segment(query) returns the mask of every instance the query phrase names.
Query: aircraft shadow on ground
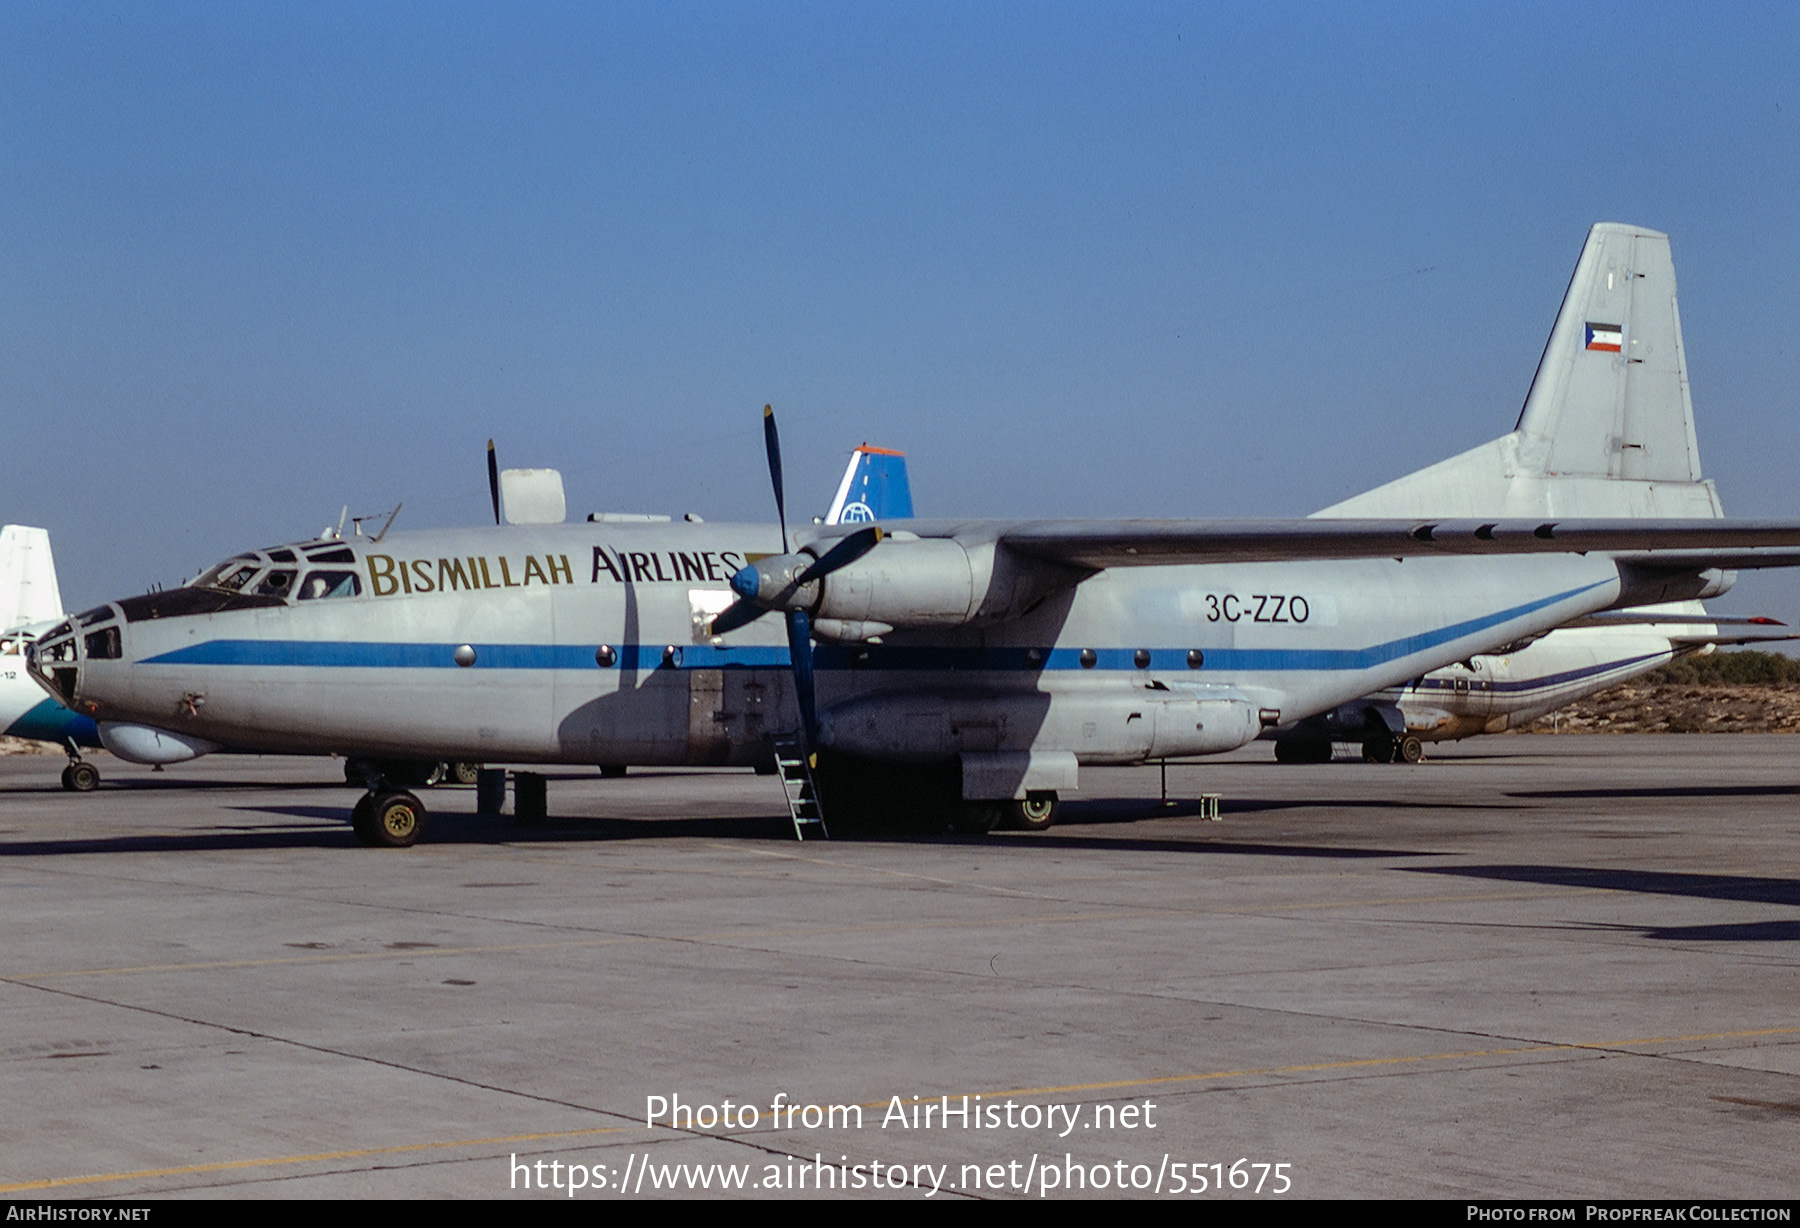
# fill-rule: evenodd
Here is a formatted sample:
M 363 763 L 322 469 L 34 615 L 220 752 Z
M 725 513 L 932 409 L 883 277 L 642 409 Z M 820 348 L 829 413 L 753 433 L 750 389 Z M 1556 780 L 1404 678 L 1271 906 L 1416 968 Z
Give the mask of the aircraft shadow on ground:
M 1504 865 L 1409 867 L 1414 872 L 1563 887 L 1582 887 L 1604 890 L 1795 906 L 1800 904 L 1800 880 L 1777 878 L 1555 866 Z M 1689 929 L 1712 930 L 1744 927 L 1689 927 Z
M 1272 799 L 1228 798 L 1221 802 L 1220 809 L 1224 815 L 1292 810 L 1375 810 L 1388 811 L 1411 810 L 1434 811 L 1519 811 L 1539 809 L 1527 803 L 1498 801 L 1434 800 L 1414 801 L 1392 798 L 1348 799 L 1313 797 Z M 1103 821 L 1088 818 L 1088 807 L 1107 807 L 1111 802 L 1075 803 L 1066 809 L 1072 813 L 1062 821 L 1068 823 Z M 1182 801 L 1184 808 L 1172 812 L 1178 816 L 1195 814 L 1193 802 Z M 1145 812 L 1131 815 L 1124 821 L 1163 816 Z
M 1668 927 L 1626 926 L 1580 927 L 1586 929 L 1626 930 L 1645 938 L 1666 941 L 1706 942 L 1787 942 L 1800 941 L 1800 919 L 1758 922 Z
M 1684 797 L 1781 796 L 1800 795 L 1800 785 L 1721 785 L 1715 786 L 1631 787 L 1627 788 L 1509 791 L 1506 797 L 1555 799 Z
M 795 843 L 791 821 L 786 814 L 709 817 L 628 818 L 553 816 L 540 824 L 522 824 L 512 817 L 438 812 L 430 815 L 426 844 L 451 845 L 641 841 L 699 838 Z M 235 806 L 245 815 L 269 815 L 304 821 L 303 825 L 268 827 L 213 825 L 183 832 L 44 840 L 0 841 L 0 858 L 82 854 L 267 850 L 297 848 L 354 848 L 357 842 L 348 825 L 349 809 L 341 806 Z M 1439 856 L 1430 851 L 1322 846 L 1224 839 L 1210 832 L 1195 838 L 1085 834 L 1078 831 L 1039 833 L 995 833 L 989 836 L 844 826 L 838 829 L 832 844 L 956 844 L 1029 855 L 1029 851 L 1114 851 L 1352 859 Z M 1152 802 L 1109 808 L 1106 824 L 1169 814 Z

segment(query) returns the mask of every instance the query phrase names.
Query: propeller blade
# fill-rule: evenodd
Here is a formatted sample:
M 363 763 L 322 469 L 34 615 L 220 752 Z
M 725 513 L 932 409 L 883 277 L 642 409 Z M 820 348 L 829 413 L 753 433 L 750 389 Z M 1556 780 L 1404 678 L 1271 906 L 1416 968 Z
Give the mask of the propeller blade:
M 765 446 L 781 531 L 783 553 L 789 553 L 789 542 L 785 522 L 784 493 L 780 447 L 775 419 L 771 405 L 765 405 L 764 418 Z
M 494 442 L 490 437 L 487 443 L 487 466 L 493 512 L 496 525 L 501 524 L 500 493 L 499 474 Z
M 798 705 L 807 748 L 809 755 L 817 748 L 817 726 L 814 689 L 813 656 L 809 616 L 803 611 L 792 611 L 787 614 L 786 621 Z
M 884 538 L 883 530 L 877 526 L 871 526 L 845 537 L 805 570 L 795 581 L 797 587 L 821 579 L 864 556 Z
M 748 624 L 769 611 L 765 608 L 746 600 L 738 600 L 714 618 L 711 624 L 709 633 L 713 635 L 722 635 Z

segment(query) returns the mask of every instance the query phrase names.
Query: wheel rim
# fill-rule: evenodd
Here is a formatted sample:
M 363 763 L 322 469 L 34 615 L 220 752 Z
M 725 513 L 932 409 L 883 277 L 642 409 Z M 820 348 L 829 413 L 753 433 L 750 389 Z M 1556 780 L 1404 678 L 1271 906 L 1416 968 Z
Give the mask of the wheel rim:
M 412 807 L 402 802 L 396 802 L 384 808 L 381 815 L 381 825 L 386 834 L 395 839 L 407 839 L 417 830 L 417 816 Z

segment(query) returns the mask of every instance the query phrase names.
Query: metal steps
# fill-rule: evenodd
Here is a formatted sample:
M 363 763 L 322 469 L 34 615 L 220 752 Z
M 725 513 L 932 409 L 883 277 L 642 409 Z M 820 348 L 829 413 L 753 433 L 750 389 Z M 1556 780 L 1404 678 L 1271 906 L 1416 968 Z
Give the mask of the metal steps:
M 830 839 L 820 805 L 803 738 L 797 734 L 775 736 L 772 741 L 777 769 L 787 799 L 797 841 L 805 841 L 810 833 L 816 839 Z

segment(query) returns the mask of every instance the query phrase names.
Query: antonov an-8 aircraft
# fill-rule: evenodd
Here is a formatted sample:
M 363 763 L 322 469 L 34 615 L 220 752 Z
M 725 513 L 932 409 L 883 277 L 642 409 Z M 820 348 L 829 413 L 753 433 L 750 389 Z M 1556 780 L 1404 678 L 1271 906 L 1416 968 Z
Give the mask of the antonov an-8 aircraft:
M 1260 734 L 1602 610 L 1715 595 L 1733 568 L 1800 565 L 1800 521 L 1733 522 L 1644 476 L 1619 391 L 1643 380 L 1676 387 L 1682 363 L 1650 323 L 1675 311 L 1666 235 L 1603 224 L 1591 233 L 1516 432 L 1490 446 L 1495 467 L 1456 516 L 1234 521 L 924 520 L 787 529 L 775 418 L 763 420 L 778 524 L 596 522 L 396 533 L 374 540 L 297 543 L 229 558 L 184 588 L 111 602 L 56 628 L 34 647 L 30 667 L 46 688 L 106 727 L 129 727 L 200 754 L 217 747 L 530 763 L 752 764 L 769 756 L 771 737 L 796 734 L 817 764 L 826 813 L 894 792 L 895 781 L 933 781 L 962 826 L 1047 825 L 1084 766 L 1230 751 Z M 378 784 L 351 814 L 356 833 L 369 844 L 408 845 L 420 837 L 426 812 L 414 795 Z M 1573 518 L 1513 498 L 1518 483 L 1559 491 L 1612 482 L 1634 515 Z

